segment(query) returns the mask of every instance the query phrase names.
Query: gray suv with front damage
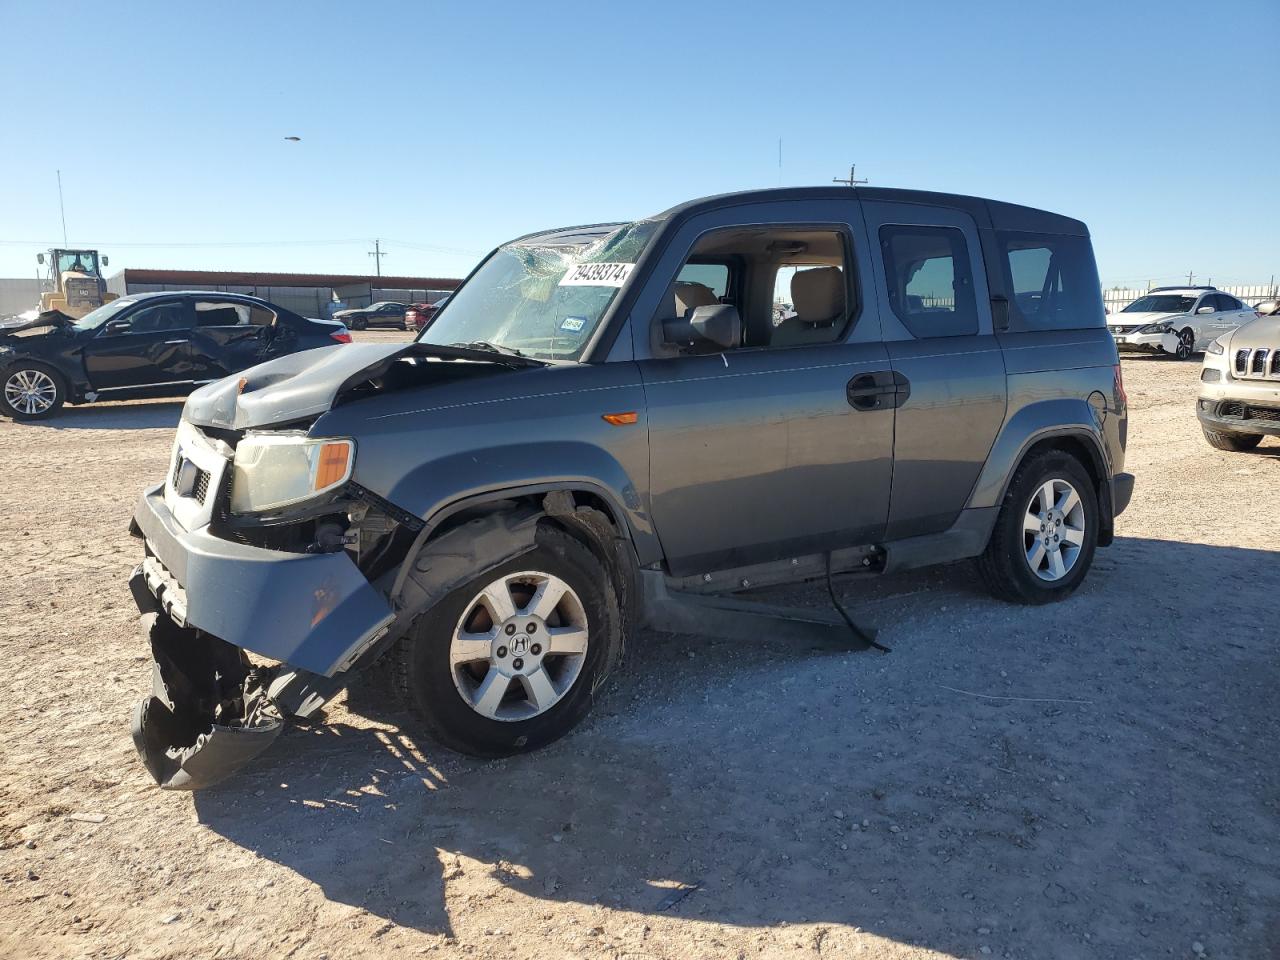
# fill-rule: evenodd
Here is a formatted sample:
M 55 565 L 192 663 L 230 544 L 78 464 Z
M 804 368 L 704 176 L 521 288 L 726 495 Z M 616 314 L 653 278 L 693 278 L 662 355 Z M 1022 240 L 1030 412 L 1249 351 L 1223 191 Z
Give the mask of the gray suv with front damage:
M 1061 600 L 1077 588 L 1133 489 L 1123 469 L 1127 406 L 1086 226 L 1067 217 L 983 199 L 888 189 L 804 188 L 736 194 L 694 201 L 641 221 L 552 230 L 512 241 L 488 255 L 414 343 L 357 345 L 281 358 L 195 392 L 186 403 L 165 482 L 142 494 L 133 523 L 146 551 L 130 587 L 152 623 L 153 691 L 134 711 L 134 740 L 150 772 L 164 787 L 198 787 L 226 776 L 273 741 L 287 716 L 311 717 L 362 668 L 382 663 L 410 708 L 441 743 L 470 755 L 501 756 L 544 746 L 582 720 L 639 624 L 706 633 L 761 613 L 731 594 L 753 587 L 855 572 L 879 574 L 973 558 L 997 598 L 1026 604 Z M 773 612 L 753 622 L 784 635 L 807 615 Z

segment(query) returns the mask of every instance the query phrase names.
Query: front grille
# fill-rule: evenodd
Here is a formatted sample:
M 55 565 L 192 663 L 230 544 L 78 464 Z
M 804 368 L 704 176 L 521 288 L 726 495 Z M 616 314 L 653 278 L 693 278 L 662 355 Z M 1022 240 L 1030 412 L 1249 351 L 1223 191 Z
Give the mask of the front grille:
M 1138 325 L 1116 325 L 1111 328 L 1114 333 L 1121 334 L 1126 334 L 1134 331 L 1138 329 Z
M 1249 404 L 1236 400 L 1225 400 L 1218 405 L 1217 414 L 1220 418 L 1231 419 L 1261 421 L 1276 423 L 1280 423 L 1280 406 L 1275 407 Z
M 1233 357 L 1233 373 L 1236 378 L 1263 379 L 1280 378 L 1280 349 L 1256 348 L 1236 350 Z
M 1280 422 L 1280 408 L 1267 407 L 1252 405 L 1245 406 L 1245 419 L 1251 420 L 1272 422 L 1275 423 Z
M 176 491 L 178 490 L 182 461 L 180 456 L 175 458 L 173 470 L 170 479 L 170 486 Z
M 191 496 L 203 505 L 205 503 L 209 489 L 210 475 L 207 471 L 198 469 Z
M 1239 401 L 1223 401 L 1218 408 L 1218 417 L 1237 419 L 1244 417 L 1244 404 Z

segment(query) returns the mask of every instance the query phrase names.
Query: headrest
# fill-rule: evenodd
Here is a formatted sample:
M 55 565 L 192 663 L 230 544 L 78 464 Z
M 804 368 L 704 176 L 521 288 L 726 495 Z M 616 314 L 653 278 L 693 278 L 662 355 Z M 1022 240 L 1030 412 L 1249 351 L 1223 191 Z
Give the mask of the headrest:
M 829 323 L 843 316 L 845 309 L 845 284 L 842 270 L 837 267 L 819 267 L 796 272 L 791 281 L 791 295 L 796 317 L 805 323 Z
M 674 317 L 681 319 L 689 319 L 692 312 L 696 307 L 714 305 L 720 302 L 712 289 L 703 284 L 689 281 L 676 281 L 674 292 Z

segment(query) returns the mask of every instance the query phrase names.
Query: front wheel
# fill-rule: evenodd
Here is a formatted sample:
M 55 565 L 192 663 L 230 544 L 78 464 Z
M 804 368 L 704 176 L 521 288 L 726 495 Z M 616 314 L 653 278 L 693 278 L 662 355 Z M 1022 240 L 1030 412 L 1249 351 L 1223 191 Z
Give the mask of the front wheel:
M 1090 476 L 1074 456 L 1054 449 L 1033 457 L 1019 467 L 1002 504 L 987 549 L 978 561 L 978 568 L 990 591 L 1001 600 L 1029 604 L 1042 604 L 1066 598 L 1081 584 L 1091 564 L 1096 547 L 1100 518 L 1097 498 Z
M 352 317 L 348 324 L 351 330 L 361 331 L 366 329 L 367 325 L 367 320 L 362 317 Z
M 618 660 L 622 646 L 622 623 L 616 592 L 607 570 L 584 545 L 556 529 L 543 529 L 534 550 L 495 568 L 449 594 L 419 619 L 412 632 L 391 652 L 393 671 L 401 694 L 432 736 L 448 748 L 478 757 L 500 757 L 537 749 L 563 736 L 587 715 L 599 687 Z
M 1206 440 L 1212 447 L 1221 450 L 1235 452 L 1242 452 L 1255 449 L 1263 439 L 1262 435 L 1252 434 L 1223 433 L 1210 430 L 1202 426 L 1202 430 Z
M 1184 361 L 1192 359 L 1195 352 L 1195 339 L 1193 331 L 1189 329 L 1184 329 L 1178 335 L 1178 341 L 1175 352 L 1176 359 Z
M 50 416 L 60 409 L 67 397 L 63 379 L 56 371 L 42 364 L 21 362 L 8 368 L 3 374 L 3 383 L 0 387 L 0 411 L 16 420 L 36 420 Z

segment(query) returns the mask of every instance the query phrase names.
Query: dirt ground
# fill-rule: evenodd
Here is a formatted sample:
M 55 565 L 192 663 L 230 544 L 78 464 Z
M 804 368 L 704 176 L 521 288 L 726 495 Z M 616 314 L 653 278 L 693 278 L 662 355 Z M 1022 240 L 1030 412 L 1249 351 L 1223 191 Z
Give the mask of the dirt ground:
M 318 726 L 291 729 L 243 775 L 200 795 L 161 793 L 136 761 L 127 730 L 128 710 L 149 684 L 149 659 L 125 580 L 141 551 L 125 530 L 138 490 L 162 477 L 181 404 L 145 402 L 79 408 L 37 427 L 0 421 L 0 845 L 0 958 L 347 958 L 431 955 L 488 958 L 742 958 L 791 956 L 1091 958 L 1280 957 L 1280 672 L 1278 661 L 1280 444 L 1269 440 L 1254 454 L 1222 454 L 1203 442 L 1192 408 L 1199 365 L 1140 358 L 1123 363 L 1132 407 L 1128 468 L 1139 478 L 1134 501 L 1079 594 L 1052 608 L 1016 608 L 988 600 L 967 567 L 848 584 L 842 592 L 861 619 L 880 628 L 891 654 L 816 652 L 753 636 L 737 642 L 645 635 L 586 725 L 548 750 L 509 762 L 477 763 L 439 750 L 363 689 L 341 697 Z M 823 603 L 820 590 L 790 590 L 792 602 Z

